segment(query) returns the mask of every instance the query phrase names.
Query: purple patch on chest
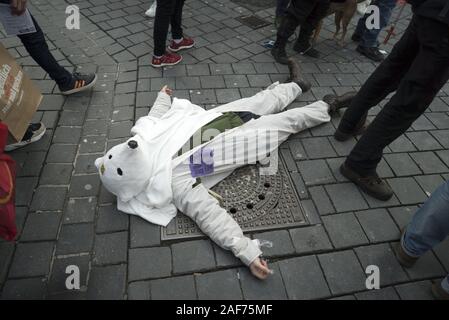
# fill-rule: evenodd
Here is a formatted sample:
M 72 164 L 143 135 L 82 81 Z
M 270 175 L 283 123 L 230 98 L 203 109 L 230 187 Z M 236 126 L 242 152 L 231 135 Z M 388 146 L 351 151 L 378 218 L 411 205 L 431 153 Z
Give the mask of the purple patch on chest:
M 189 169 L 190 167 L 191 176 L 195 178 L 209 175 L 214 172 L 214 158 L 213 160 L 214 153 L 213 149 L 207 148 L 201 148 L 195 152 L 190 156 Z

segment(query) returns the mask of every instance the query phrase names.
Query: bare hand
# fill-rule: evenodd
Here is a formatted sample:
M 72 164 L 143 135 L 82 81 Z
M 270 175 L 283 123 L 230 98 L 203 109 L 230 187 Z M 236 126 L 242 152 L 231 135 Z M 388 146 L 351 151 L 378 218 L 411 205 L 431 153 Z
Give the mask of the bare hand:
M 256 277 L 262 280 L 266 279 L 271 273 L 272 275 L 272 270 L 269 269 L 266 261 L 259 258 L 258 258 L 252 262 L 249 267 L 252 274 Z
M 161 92 L 163 92 L 170 96 L 173 94 L 173 90 L 171 89 L 166 85 L 161 89 Z
M 10 5 L 12 15 L 16 15 L 19 16 L 23 14 L 26 10 L 27 4 L 27 0 L 11 0 Z

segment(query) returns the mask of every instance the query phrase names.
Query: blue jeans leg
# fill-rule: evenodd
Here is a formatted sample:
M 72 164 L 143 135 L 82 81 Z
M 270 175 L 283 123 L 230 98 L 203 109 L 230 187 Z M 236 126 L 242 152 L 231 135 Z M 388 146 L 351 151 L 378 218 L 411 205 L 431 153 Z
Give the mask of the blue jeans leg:
M 369 29 L 366 26 L 366 19 L 373 13 L 368 13 L 363 16 L 359 21 L 357 29 L 361 28 L 358 34 L 362 36 L 362 38 L 359 45 L 363 47 L 378 47 L 378 37 L 380 33 L 383 29 L 388 24 L 393 10 L 396 4 L 396 0 L 374 0 L 371 4 L 379 7 L 379 28 Z
M 425 253 L 444 240 L 449 234 L 449 180 L 434 191 L 432 195 L 416 213 L 407 228 L 403 238 L 401 239 L 404 250 L 410 255 L 416 257 L 422 256 Z

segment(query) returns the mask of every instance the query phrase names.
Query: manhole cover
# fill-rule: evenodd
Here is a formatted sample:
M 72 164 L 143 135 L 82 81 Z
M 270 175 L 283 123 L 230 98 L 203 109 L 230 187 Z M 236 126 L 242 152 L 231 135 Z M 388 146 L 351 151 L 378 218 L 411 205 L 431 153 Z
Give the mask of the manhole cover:
M 261 18 L 254 15 L 249 15 L 251 16 L 243 16 L 236 19 L 241 22 L 243 24 L 255 30 L 266 26 L 271 24 Z
M 268 230 L 290 227 L 309 225 L 304 215 L 302 207 L 283 161 L 280 157 L 278 174 L 274 175 L 259 175 L 258 166 L 246 166 L 238 169 L 231 175 L 212 189 L 224 198 L 224 206 L 242 228 L 244 232 Z M 190 218 L 178 212 L 177 216 L 172 220 L 166 228 L 161 228 L 161 240 L 172 240 L 203 237 L 196 225 Z

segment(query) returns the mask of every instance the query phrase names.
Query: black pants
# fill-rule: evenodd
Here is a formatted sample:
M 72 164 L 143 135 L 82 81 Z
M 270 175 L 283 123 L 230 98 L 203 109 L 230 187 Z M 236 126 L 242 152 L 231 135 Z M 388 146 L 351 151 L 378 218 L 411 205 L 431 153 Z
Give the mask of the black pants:
M 373 73 L 362 87 L 342 118 L 339 129 L 344 132 L 351 132 L 370 108 L 378 104 L 391 92 L 396 92 L 370 125 L 367 130 L 355 146 L 346 160 L 346 164 L 352 168 L 360 174 L 373 174 L 382 157 L 383 149 L 406 131 L 417 118 L 422 115 L 439 91 L 449 79 L 449 32 L 448 25 L 429 18 L 415 15 L 402 37 L 394 47 L 389 55 Z
M 36 28 L 36 32 L 34 33 L 19 35 L 19 37 L 27 51 L 40 67 L 46 71 L 53 80 L 57 83 L 60 88 L 63 88 L 69 85 L 72 81 L 72 75 L 64 68 L 58 63 L 49 50 L 44 34 L 42 30 L 33 16 L 32 18 Z
M 285 46 L 289 37 L 293 34 L 298 26 L 301 26 L 298 42 L 302 44 L 309 44 L 313 32 L 319 24 L 320 20 L 325 17 L 330 5 L 330 0 L 292 0 L 288 6 L 286 15 L 277 32 L 277 41 L 280 46 Z
M 182 12 L 185 0 L 157 0 L 157 6 L 155 19 L 154 26 L 154 55 L 159 56 L 163 55 L 166 50 L 166 43 L 169 25 L 171 25 L 171 31 L 173 39 L 180 39 L 183 37 L 182 22 Z

